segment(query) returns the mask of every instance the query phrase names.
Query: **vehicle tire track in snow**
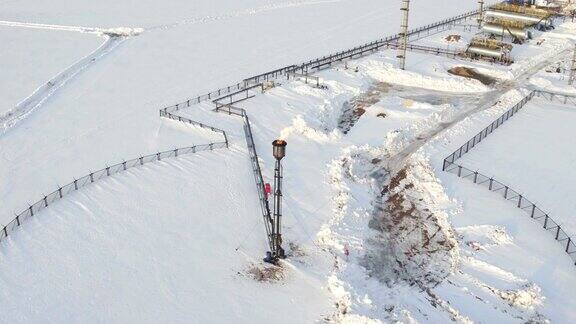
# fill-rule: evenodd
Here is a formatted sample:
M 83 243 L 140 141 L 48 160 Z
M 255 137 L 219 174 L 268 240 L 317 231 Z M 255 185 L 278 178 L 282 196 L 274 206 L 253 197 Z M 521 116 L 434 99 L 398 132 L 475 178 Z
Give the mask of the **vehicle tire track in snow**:
M 185 19 L 174 23 L 161 25 L 157 25 L 146 28 L 146 31 L 151 30 L 171 29 L 183 25 L 189 25 L 212 22 L 214 21 L 225 20 L 238 17 L 250 15 L 254 15 L 259 13 L 282 9 L 328 3 L 335 3 L 347 0 L 298 0 L 281 3 L 265 5 L 257 8 L 247 9 L 239 11 L 236 11 L 219 15 L 208 15 L 208 16 Z
M 513 89 L 519 89 L 527 82 L 529 78 L 548 65 L 552 60 L 565 54 L 569 49 L 564 49 L 551 56 L 534 64 L 518 70 L 517 76 L 513 79 L 497 83 L 492 91 L 487 92 L 472 109 L 467 110 L 462 113 L 457 115 L 449 121 L 437 124 L 436 126 L 417 135 L 415 139 L 404 148 L 389 159 L 387 169 L 393 173 L 401 168 L 408 157 L 414 153 L 437 135 L 446 130 L 452 127 L 469 116 L 490 108 L 499 101 L 502 95 Z
M 91 27 L 75 26 L 53 25 L 49 24 L 29 23 L 25 22 L 3 21 L 0 20 L 0 26 L 13 27 L 27 28 L 38 29 L 43 29 L 61 31 L 68 31 L 86 33 L 100 33 L 104 31 L 98 28 Z
M 132 28 L 122 27 L 106 29 L 92 27 L 74 26 L 56 25 L 8 21 L 0 21 L 0 26 L 21 28 L 44 29 L 49 30 L 75 32 L 96 34 L 107 39 L 97 49 L 64 70 L 38 88 L 30 95 L 19 103 L 12 109 L 0 116 L 0 137 L 23 120 L 35 110 L 37 109 L 78 74 L 85 70 L 110 53 L 130 36 L 137 36 L 145 30 L 138 28 Z
M 88 33 L 102 35 L 111 35 L 109 36 L 118 35 L 133 36 L 137 35 L 144 30 L 141 28 L 131 28 L 127 27 L 109 28 L 110 29 L 94 27 L 74 26 L 35 23 L 26 22 L 6 21 L 0 20 L 0 26 L 11 27 L 23 28 L 40 29 L 58 31 L 66 31 L 73 32 Z
M 35 90 L 31 95 L 16 105 L 13 109 L 0 116 L 0 136 L 4 134 L 9 130 L 14 127 L 42 105 L 52 96 L 77 75 L 94 64 L 115 49 L 118 45 L 122 43 L 126 38 L 122 36 L 115 36 L 111 37 L 107 36 L 106 41 L 96 50 L 72 65 Z

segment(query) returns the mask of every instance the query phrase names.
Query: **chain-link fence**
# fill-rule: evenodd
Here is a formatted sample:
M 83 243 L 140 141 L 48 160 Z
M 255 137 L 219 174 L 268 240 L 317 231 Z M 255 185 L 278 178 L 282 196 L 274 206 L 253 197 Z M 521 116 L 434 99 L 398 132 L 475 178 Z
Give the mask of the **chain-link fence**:
M 244 124 L 243 128 L 245 133 L 245 137 L 249 154 L 254 177 L 265 227 L 268 243 L 271 250 L 273 249 L 272 231 L 272 219 L 267 195 L 265 189 L 265 184 L 263 178 L 259 160 L 249 118 L 246 112 L 244 109 L 232 106 L 232 104 L 240 102 L 250 97 L 250 95 L 240 96 L 234 100 L 235 95 L 231 94 L 220 99 L 214 101 L 216 107 L 214 111 L 242 117 Z M 259 84 L 254 87 L 254 89 L 262 88 Z M 231 102 L 232 103 L 223 104 L 219 101 Z
M 444 163 L 443 170 L 446 170 L 447 163 L 452 163 L 461 157 L 483 140 L 489 135 L 491 134 L 505 122 L 513 116 L 529 102 L 535 95 L 535 91 L 533 91 L 528 95 L 484 129 L 449 156 L 444 159 Z
M 473 182 L 501 195 L 505 199 L 515 204 L 516 207 L 521 209 L 527 213 L 530 217 L 536 221 L 559 242 L 561 242 L 566 252 L 576 264 L 576 246 L 570 236 L 545 212 L 532 202 L 526 198 L 520 193 L 506 185 L 492 178 L 452 162 L 448 162 L 445 166 L 445 171 L 455 174 L 459 177 L 473 181 Z
M 143 165 L 151 162 L 160 161 L 167 158 L 177 157 L 181 155 L 222 148 L 227 148 L 229 144 L 226 132 L 220 129 L 186 118 L 172 114 L 171 112 L 180 109 L 182 105 L 177 105 L 161 109 L 159 113 L 161 117 L 170 119 L 207 129 L 220 134 L 223 136 L 223 142 L 218 142 L 175 149 L 139 157 L 137 158 L 112 165 L 95 172 L 92 172 L 52 192 L 30 206 L 25 210 L 21 212 L 9 223 L 0 230 L 0 242 L 25 221 L 50 205 L 77 190 L 102 179 L 134 167 Z
M 230 93 L 248 88 L 253 84 L 260 84 L 266 81 L 275 80 L 289 73 L 297 72 L 306 73 L 314 69 L 318 70 L 337 62 L 350 58 L 360 57 L 378 50 L 386 46 L 393 41 L 397 41 L 400 37 L 399 33 L 387 37 L 332 54 L 313 59 L 303 63 L 288 66 L 247 78 L 233 85 L 216 90 L 161 109 L 163 112 L 173 112 L 183 108 L 209 100 L 214 100 Z M 408 31 L 408 36 L 410 40 L 414 40 L 449 29 L 461 22 L 471 19 L 477 16 L 480 11 L 475 10 Z
M 549 92 L 547 91 L 537 90 L 536 93 L 538 97 L 541 97 L 553 102 L 557 102 L 563 104 L 568 104 L 575 105 L 576 107 L 576 95 Z
M 576 247 L 575 243 L 567 233 L 544 211 L 517 191 L 495 179 L 487 176 L 456 163 L 457 160 L 467 153 L 496 129 L 513 116 L 529 102 L 536 95 L 552 100 L 560 99 L 563 102 L 569 102 L 563 95 L 540 91 L 532 91 L 531 93 L 458 149 L 444 160 L 443 165 L 443 171 L 449 172 L 454 174 L 461 178 L 468 179 L 474 183 L 484 187 L 491 191 L 499 194 L 505 199 L 515 204 L 516 207 L 526 212 L 532 219 L 536 221 L 562 245 L 565 251 L 576 265 Z M 567 97 L 574 99 L 574 97 Z
M 78 179 L 77 179 L 47 195 L 38 201 L 31 205 L 25 210 L 21 212 L 7 225 L 3 227 L 0 233 L 0 242 L 3 240 L 26 220 L 35 215 L 55 202 L 76 191 L 95 182 L 126 170 L 152 162 L 159 161 L 169 158 L 177 157 L 181 155 L 222 148 L 227 148 L 227 142 L 212 143 L 181 148 L 176 149 L 143 156 L 109 166 L 97 171 L 88 174 Z
M 208 129 L 214 132 L 222 134 L 224 138 L 225 143 L 228 144 L 228 140 L 227 135 L 225 131 L 218 128 L 207 125 L 187 118 L 179 116 L 176 115 L 166 111 L 163 109 L 164 110 L 160 110 L 160 116 L 166 118 L 170 119 L 175 120 L 197 126 L 203 128 Z

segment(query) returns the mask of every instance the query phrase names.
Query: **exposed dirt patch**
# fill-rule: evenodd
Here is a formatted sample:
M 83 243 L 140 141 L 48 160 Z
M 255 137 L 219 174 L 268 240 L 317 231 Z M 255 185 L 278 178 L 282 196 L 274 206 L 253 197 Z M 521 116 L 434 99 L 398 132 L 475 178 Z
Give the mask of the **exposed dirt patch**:
M 288 257 L 295 258 L 299 258 L 307 256 L 307 254 L 305 250 L 298 244 L 293 242 L 289 242 L 288 245 L 289 248 L 287 253 L 288 255 Z
M 462 36 L 457 34 L 452 34 L 454 35 L 449 35 L 445 37 L 445 41 L 450 42 L 459 42 L 461 40 Z
M 353 98 L 349 101 L 344 103 L 341 115 L 338 122 L 338 128 L 342 133 L 347 134 L 366 111 L 370 107 L 379 102 L 383 94 L 388 92 L 390 88 L 389 84 L 381 82 L 377 82 L 370 87 L 367 91 Z
M 467 78 L 475 79 L 479 81 L 485 85 L 492 85 L 498 81 L 494 78 L 481 73 L 474 69 L 466 67 L 458 66 L 459 67 L 454 67 L 448 70 L 448 73 L 459 76 Z
M 259 282 L 277 282 L 282 281 L 285 277 L 285 271 L 284 267 L 280 264 L 279 266 L 267 265 L 262 265 L 252 264 L 246 271 L 247 274 L 255 280 Z
M 455 265 L 458 252 L 455 236 L 446 219 L 446 215 L 432 211 L 429 199 L 419 181 L 414 181 L 414 175 L 423 173 L 423 169 L 410 166 L 400 170 L 390 181 L 385 190 L 386 194 L 383 210 L 372 219 L 369 225 L 373 229 L 377 230 L 378 234 L 368 242 L 372 247 L 366 255 L 364 260 L 364 264 L 371 275 L 389 284 L 399 281 L 403 281 L 422 288 L 431 288 L 436 286 L 444 280 L 451 272 Z

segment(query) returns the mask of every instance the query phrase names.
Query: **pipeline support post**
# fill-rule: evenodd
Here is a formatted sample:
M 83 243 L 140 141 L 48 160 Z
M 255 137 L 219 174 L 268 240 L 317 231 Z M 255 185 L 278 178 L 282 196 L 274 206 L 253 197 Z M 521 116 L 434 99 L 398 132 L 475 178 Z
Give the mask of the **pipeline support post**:
M 401 39 L 400 40 L 400 45 L 398 48 L 398 56 L 397 56 L 400 60 L 400 69 L 404 70 L 405 68 L 406 57 L 408 37 L 408 32 L 409 12 L 410 0 L 402 0 L 402 4 L 401 11 L 402 15 L 400 35 Z
M 477 22 L 478 22 L 478 29 L 481 29 L 482 27 L 482 23 L 484 19 L 484 0 L 478 0 L 479 6 L 479 10 Z

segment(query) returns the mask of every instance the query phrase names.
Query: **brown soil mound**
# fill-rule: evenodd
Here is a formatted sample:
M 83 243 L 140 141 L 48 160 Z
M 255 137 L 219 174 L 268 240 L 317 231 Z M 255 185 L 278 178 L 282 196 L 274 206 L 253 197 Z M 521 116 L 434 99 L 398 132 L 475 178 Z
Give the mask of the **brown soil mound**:
M 462 38 L 461 35 L 454 34 L 456 35 L 449 35 L 444 39 L 448 42 L 459 42 L 461 39 Z
M 450 74 L 468 78 L 470 78 L 478 80 L 485 85 L 490 85 L 494 84 L 497 80 L 494 78 L 483 74 L 474 69 L 460 66 L 456 67 L 454 67 L 447 71 L 450 73 Z

